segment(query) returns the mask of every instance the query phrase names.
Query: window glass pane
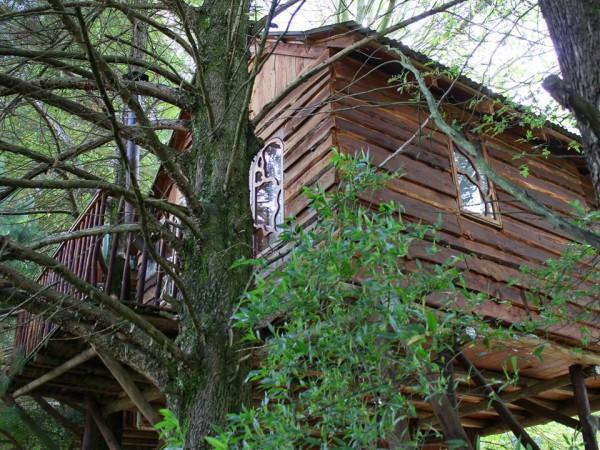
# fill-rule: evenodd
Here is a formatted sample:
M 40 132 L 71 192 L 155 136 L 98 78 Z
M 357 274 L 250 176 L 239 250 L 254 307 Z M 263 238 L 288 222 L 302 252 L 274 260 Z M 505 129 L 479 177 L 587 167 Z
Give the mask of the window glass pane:
M 486 217 L 496 220 L 497 216 L 495 208 L 495 200 L 492 195 L 487 177 L 483 174 L 479 173 L 474 165 L 468 157 L 459 149 L 455 147 L 453 153 L 460 200 L 461 210 Z

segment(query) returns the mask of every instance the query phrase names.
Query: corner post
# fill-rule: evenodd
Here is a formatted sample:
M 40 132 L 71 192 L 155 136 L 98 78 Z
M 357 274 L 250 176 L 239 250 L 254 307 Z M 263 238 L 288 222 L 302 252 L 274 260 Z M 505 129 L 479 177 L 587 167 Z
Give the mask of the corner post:
M 583 372 L 582 366 L 578 364 L 569 367 L 569 371 L 571 378 L 574 391 L 579 420 L 582 430 L 582 434 L 585 446 L 585 450 L 598 450 L 598 443 L 596 438 L 597 426 L 596 419 L 592 416 L 587 389 Z

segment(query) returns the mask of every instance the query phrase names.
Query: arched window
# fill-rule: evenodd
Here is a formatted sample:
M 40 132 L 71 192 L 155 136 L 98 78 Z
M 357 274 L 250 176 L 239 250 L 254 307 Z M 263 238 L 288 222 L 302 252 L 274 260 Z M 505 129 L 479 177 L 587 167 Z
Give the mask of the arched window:
M 499 224 L 500 220 L 497 201 L 493 187 L 485 174 L 478 171 L 472 157 L 454 143 L 452 153 L 454 173 L 459 195 L 459 202 L 461 211 L 472 216 Z
M 269 142 L 258 152 L 252 163 L 250 171 L 250 200 L 254 226 L 256 230 L 255 246 L 257 251 L 265 249 L 274 239 L 284 219 L 283 188 L 283 142 L 277 139 Z

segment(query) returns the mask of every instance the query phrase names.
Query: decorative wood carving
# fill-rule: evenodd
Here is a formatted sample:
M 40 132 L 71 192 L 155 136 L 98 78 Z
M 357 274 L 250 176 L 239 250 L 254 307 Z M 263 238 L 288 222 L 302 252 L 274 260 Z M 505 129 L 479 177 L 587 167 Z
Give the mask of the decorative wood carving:
M 257 231 L 257 236 L 255 244 L 257 252 L 265 249 L 272 241 L 284 219 L 283 188 L 283 144 L 281 140 L 275 139 L 266 144 L 257 154 L 252 162 L 250 174 L 250 200 L 254 226 Z

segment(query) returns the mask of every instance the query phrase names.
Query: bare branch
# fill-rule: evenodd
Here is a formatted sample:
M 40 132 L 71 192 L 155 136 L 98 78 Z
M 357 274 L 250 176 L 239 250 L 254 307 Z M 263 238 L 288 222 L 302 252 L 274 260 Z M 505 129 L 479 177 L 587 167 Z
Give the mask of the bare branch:
M 36 241 L 29 245 L 30 250 L 38 250 L 44 247 L 55 244 L 82 237 L 125 232 L 140 231 L 140 225 L 136 224 L 120 224 L 118 225 L 110 225 L 76 230 L 62 233 L 47 237 L 43 239 Z
M 50 268 L 73 286 L 80 292 L 101 305 L 105 305 L 112 311 L 119 316 L 138 327 L 142 330 L 158 344 L 171 353 L 174 357 L 182 362 L 186 362 L 186 356 L 174 343 L 152 324 L 137 314 L 124 304 L 118 300 L 107 295 L 98 289 L 80 278 L 72 272 L 64 265 L 55 259 L 27 248 L 6 237 L 1 237 L 0 242 L 3 252 L 0 256 L 0 260 L 5 260 L 10 258 L 25 259 L 45 267 Z
M 144 81 L 137 81 L 123 80 L 120 82 L 132 92 L 136 94 L 155 98 L 179 107 L 183 109 L 192 109 L 199 99 L 188 91 L 180 89 L 175 89 L 168 86 Z M 65 78 L 30 80 L 30 84 L 44 90 L 72 89 L 75 90 L 92 91 L 98 89 L 97 83 L 91 79 Z M 12 89 L 5 89 L 0 92 L 0 96 L 12 95 L 18 92 Z
M 64 60 L 70 60 L 88 61 L 87 54 L 66 52 L 47 50 L 40 51 L 10 47 L 0 47 L 0 56 L 12 56 L 26 58 L 33 61 L 45 62 L 51 59 L 52 65 L 65 65 Z M 179 86 L 186 87 L 190 92 L 194 92 L 194 87 L 176 74 L 165 70 L 161 67 L 153 64 L 141 59 L 116 55 L 103 55 L 103 59 L 108 63 L 121 64 L 133 64 L 144 68 L 161 76 Z M 93 78 L 91 72 L 86 72 L 89 78 Z
M 78 156 L 84 153 L 104 145 L 113 139 L 109 135 L 81 145 L 70 150 L 68 150 L 58 155 L 50 162 L 43 162 L 32 169 L 21 177 L 23 180 L 30 180 L 47 171 L 57 162 L 59 163 Z M 17 187 L 10 187 L 0 191 L 0 202 L 2 202 L 18 189 Z M 1 143 L 0 148 L 2 148 Z
M 123 197 L 130 201 L 136 201 L 135 193 L 116 184 L 103 181 L 87 180 L 27 180 L 19 178 L 0 177 L 0 186 L 5 186 L 21 188 L 44 189 L 86 189 L 95 190 L 99 189 L 110 193 L 115 197 Z M 181 219 L 184 224 L 199 238 L 203 235 L 197 226 L 187 214 L 185 214 L 184 209 L 174 204 L 161 200 L 149 197 L 144 197 L 144 204 L 169 213 Z
M 467 153 L 474 158 L 478 169 L 500 187 L 529 208 L 535 213 L 544 217 L 554 227 L 563 231 L 578 240 L 600 249 L 600 236 L 578 226 L 550 210 L 536 199 L 527 191 L 515 185 L 496 173 L 489 165 L 483 156 L 479 145 L 469 140 L 461 133 L 447 123 L 442 116 L 437 106 L 436 101 L 419 71 L 400 50 L 395 50 L 400 56 L 400 64 L 412 73 L 417 81 L 420 89 L 427 102 L 432 117 L 436 125 Z

